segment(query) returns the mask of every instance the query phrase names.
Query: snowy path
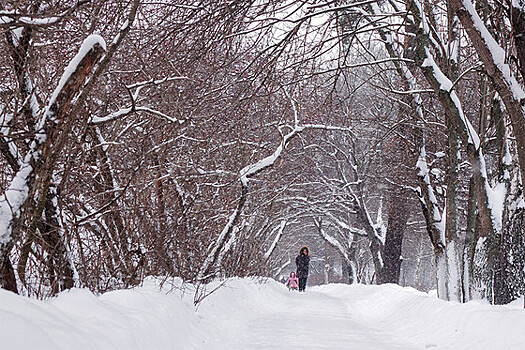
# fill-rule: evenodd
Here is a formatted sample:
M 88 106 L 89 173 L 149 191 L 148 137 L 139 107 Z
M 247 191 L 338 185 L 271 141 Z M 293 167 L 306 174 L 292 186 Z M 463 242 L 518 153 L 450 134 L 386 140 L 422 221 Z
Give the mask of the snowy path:
M 252 304 L 252 311 L 242 317 L 230 313 L 231 318 L 225 315 L 223 323 L 219 327 L 217 336 L 213 341 L 221 344 L 220 348 L 237 349 L 290 349 L 298 347 L 302 349 L 348 349 L 371 350 L 401 350 L 423 349 L 412 344 L 403 343 L 395 337 L 363 324 L 362 320 L 355 318 L 347 308 L 342 298 L 318 291 L 310 291 L 306 293 L 290 292 L 273 301 L 277 303 L 276 307 L 264 309 Z M 242 319 L 242 323 L 237 323 L 238 319 Z M 243 304 L 242 309 L 246 310 Z
M 265 349 L 292 348 L 299 345 L 303 349 L 347 349 L 351 348 L 373 350 L 402 349 L 407 350 L 416 348 L 410 345 L 397 343 L 390 337 L 378 331 L 362 325 L 357 320 L 353 319 L 350 312 L 346 310 L 340 300 L 315 292 L 294 295 L 295 301 L 290 303 L 291 310 L 287 312 L 272 313 L 252 320 L 247 326 L 245 337 L 246 341 L 250 341 L 256 349 Z
M 24 297 L 0 289 L 0 349 L 19 350 L 253 350 L 261 349 L 352 350 L 523 350 L 525 342 L 525 312 L 522 299 L 505 306 L 492 306 L 481 300 L 462 304 L 443 301 L 425 293 L 395 285 L 370 286 L 333 284 L 310 288 L 306 293 L 290 292 L 281 284 L 272 280 L 231 278 L 223 283 L 219 281 L 208 286 L 209 293 L 196 310 L 193 303 L 194 289 L 178 279 L 171 280 L 148 278 L 144 285 L 131 290 L 117 290 L 98 296 L 85 289 L 74 289 L 62 293 L 55 298 L 43 301 Z

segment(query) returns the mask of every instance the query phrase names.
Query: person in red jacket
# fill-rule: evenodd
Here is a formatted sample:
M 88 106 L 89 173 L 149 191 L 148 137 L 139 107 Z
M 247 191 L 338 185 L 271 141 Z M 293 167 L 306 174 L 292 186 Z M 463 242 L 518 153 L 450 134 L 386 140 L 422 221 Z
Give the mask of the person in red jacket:
M 288 279 L 285 284 L 288 288 L 290 290 L 297 290 L 298 288 L 298 278 L 296 277 L 296 273 L 292 271 L 290 274 L 290 276 Z
M 296 257 L 297 275 L 299 282 L 299 291 L 305 292 L 306 284 L 308 276 L 309 270 L 309 264 L 310 260 L 308 247 L 304 246 L 299 250 L 299 255 Z

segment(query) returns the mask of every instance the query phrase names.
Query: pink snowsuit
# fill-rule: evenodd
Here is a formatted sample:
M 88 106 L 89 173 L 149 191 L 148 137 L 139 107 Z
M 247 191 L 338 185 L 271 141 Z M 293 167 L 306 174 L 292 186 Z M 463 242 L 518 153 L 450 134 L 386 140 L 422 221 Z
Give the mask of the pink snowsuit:
M 294 290 L 298 289 L 298 279 L 296 276 L 295 272 L 291 271 L 290 276 L 286 282 L 285 285 L 290 289 L 294 289 Z

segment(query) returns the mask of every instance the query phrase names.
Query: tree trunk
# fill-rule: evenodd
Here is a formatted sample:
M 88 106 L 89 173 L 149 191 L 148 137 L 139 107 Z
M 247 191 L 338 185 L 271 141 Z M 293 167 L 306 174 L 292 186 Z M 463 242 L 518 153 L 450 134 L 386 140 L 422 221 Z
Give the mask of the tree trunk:
M 17 286 L 16 279 L 13 267 L 9 257 L 9 253 L 4 251 L 4 256 L 0 258 L 1 265 L 0 266 L 0 287 L 18 294 L 18 290 Z
M 384 263 L 384 267 L 378 275 L 378 280 L 382 283 L 393 283 L 398 284 L 400 279 L 400 274 L 402 259 L 402 245 L 407 223 L 410 215 L 409 206 L 407 196 L 401 193 L 392 193 L 390 197 L 389 205 L 388 224 L 385 242 L 382 255 Z
M 507 63 L 503 61 L 505 58 L 504 51 L 498 43 L 491 36 L 476 12 L 470 0 L 449 0 L 456 12 L 480 58 L 484 64 L 488 74 L 492 79 L 495 85 L 495 88 L 503 102 L 510 118 L 517 146 L 519 164 L 521 169 L 525 169 L 525 124 L 523 121 L 525 118 L 525 111 L 523 103 L 525 93 L 511 72 L 511 68 Z M 525 171 L 521 171 L 521 179 L 523 184 L 525 184 Z
M 519 5 L 519 1 L 513 1 L 510 3 L 510 7 L 512 26 L 512 32 L 515 43 L 516 53 L 517 51 L 518 64 L 522 78 L 525 79 L 525 12 L 523 7 L 516 7 Z
M 477 221 L 476 208 L 476 199 L 474 193 L 473 179 L 470 179 L 467 215 L 467 228 L 465 234 L 465 243 L 463 251 L 462 278 L 462 288 L 463 302 L 466 302 L 472 299 L 474 287 L 474 259 L 477 241 L 479 236 L 478 236 L 476 228 Z
M 493 253 L 489 255 L 489 268 L 493 274 L 492 283 L 493 299 L 493 303 L 498 305 L 507 304 L 512 301 L 514 297 L 513 288 L 513 276 L 511 276 L 509 267 L 514 259 L 512 251 L 514 249 L 512 236 L 515 232 L 512 228 L 517 226 L 513 226 L 509 219 L 509 210 L 510 205 L 505 205 L 502 215 L 502 222 L 505 223 L 501 229 L 493 238 L 489 240 L 490 247 L 489 248 Z M 509 195 L 511 191 L 510 175 L 511 165 L 506 159 L 508 152 L 508 140 L 505 119 L 499 100 L 495 99 L 492 104 L 491 115 L 496 131 L 496 138 L 495 142 L 498 158 L 498 181 L 506 186 L 504 203 L 508 203 Z
M 446 272 L 437 276 L 441 277 L 445 277 L 446 291 L 442 291 L 438 290 L 438 296 L 443 299 L 461 302 L 463 299 L 462 295 L 460 266 L 459 251 L 460 246 L 458 240 L 458 187 L 459 183 L 458 174 L 458 170 L 460 162 L 459 155 L 459 138 L 454 123 L 448 118 L 446 118 L 448 147 L 447 150 L 447 156 L 448 164 L 446 174 L 447 191 L 446 192 L 446 210 L 445 237 L 446 247 L 445 252 Z M 440 292 L 446 293 L 446 295 L 441 296 Z
M 22 236 L 22 229 L 27 228 L 29 237 L 34 236 L 37 229 L 42 223 L 41 219 L 49 193 L 49 188 L 54 167 L 69 135 L 74 119 L 67 114 L 72 112 L 72 101 L 79 93 L 93 67 L 105 51 L 100 44 L 96 43 L 84 55 L 78 64 L 75 71 L 71 74 L 62 88 L 57 94 L 43 117 L 46 123 L 44 127 L 47 138 L 43 140 L 37 138 L 32 141 L 35 149 L 31 150 L 21 167 L 4 194 L 5 199 L 4 210 L 11 210 L 11 215 L 5 226 L 0 228 L 1 234 L 4 238 L 0 246 L 0 254 L 7 258 L 11 248 Z M 17 208 L 12 208 L 6 192 L 17 190 Z M 21 192 L 15 188 L 25 184 L 29 190 L 25 193 Z M 14 182 L 18 183 L 12 188 Z
M 75 272 L 73 263 L 66 247 L 67 243 L 63 234 L 62 228 L 57 218 L 58 213 L 58 209 L 55 205 L 53 199 L 48 197 L 45 210 L 46 217 L 46 221 L 43 226 L 44 226 L 42 237 L 45 243 L 45 247 L 49 254 L 47 264 L 49 269 L 50 279 L 53 295 L 65 290 L 69 289 L 74 286 L 74 280 Z

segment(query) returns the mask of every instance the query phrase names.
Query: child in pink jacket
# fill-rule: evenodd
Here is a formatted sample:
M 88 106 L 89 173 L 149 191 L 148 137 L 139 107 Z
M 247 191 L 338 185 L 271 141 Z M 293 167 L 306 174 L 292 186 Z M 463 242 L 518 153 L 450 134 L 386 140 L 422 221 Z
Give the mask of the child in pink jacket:
M 292 271 L 290 274 L 290 276 L 286 282 L 285 284 L 288 288 L 290 290 L 298 290 L 298 278 L 296 277 L 296 273 Z

